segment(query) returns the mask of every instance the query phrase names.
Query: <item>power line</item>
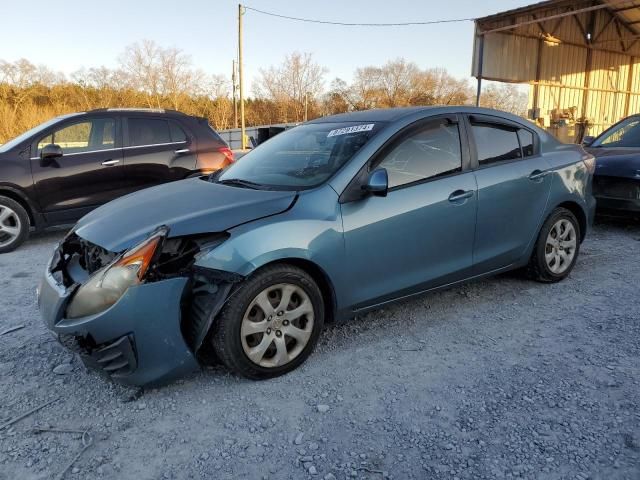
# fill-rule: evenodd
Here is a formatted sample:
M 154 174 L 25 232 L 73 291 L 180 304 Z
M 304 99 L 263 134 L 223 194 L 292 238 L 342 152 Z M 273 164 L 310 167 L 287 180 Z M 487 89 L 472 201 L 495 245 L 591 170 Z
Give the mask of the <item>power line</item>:
M 333 25 L 344 26 L 373 27 L 387 27 L 404 26 L 427 25 L 449 23 L 465 22 L 474 20 L 474 18 L 448 19 L 435 20 L 431 21 L 410 22 L 388 23 L 359 23 L 341 22 L 304 18 L 289 16 L 261 10 L 247 6 L 243 6 L 244 9 L 253 11 L 257 13 L 289 20 L 302 22 Z

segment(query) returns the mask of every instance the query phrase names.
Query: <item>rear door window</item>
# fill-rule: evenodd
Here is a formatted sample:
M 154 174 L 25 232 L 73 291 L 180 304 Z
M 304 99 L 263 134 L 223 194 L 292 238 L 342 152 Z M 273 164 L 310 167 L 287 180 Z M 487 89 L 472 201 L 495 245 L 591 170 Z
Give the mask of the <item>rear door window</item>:
M 172 143 L 168 122 L 165 119 L 141 118 L 128 118 L 129 146 L 142 146 Z
M 517 159 L 522 157 L 517 130 L 506 126 L 490 124 L 472 124 L 472 130 L 476 146 L 478 161 L 481 166 L 493 163 Z

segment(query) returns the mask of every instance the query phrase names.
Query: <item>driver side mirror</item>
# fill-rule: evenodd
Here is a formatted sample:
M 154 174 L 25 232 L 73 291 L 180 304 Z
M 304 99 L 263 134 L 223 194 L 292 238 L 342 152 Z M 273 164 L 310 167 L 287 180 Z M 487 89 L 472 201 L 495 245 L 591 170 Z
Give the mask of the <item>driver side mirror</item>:
M 378 168 L 369 174 L 367 181 L 362 187 L 363 190 L 375 196 L 380 196 L 385 197 L 388 192 L 388 174 L 386 168 Z
M 41 152 L 40 156 L 41 162 L 41 166 L 45 167 L 50 165 L 54 163 L 55 159 L 59 158 L 63 156 L 63 150 L 59 145 L 55 144 L 49 144 L 44 146 Z
M 594 142 L 595 138 L 594 136 L 584 136 L 582 142 L 582 146 L 584 147 L 588 147 Z

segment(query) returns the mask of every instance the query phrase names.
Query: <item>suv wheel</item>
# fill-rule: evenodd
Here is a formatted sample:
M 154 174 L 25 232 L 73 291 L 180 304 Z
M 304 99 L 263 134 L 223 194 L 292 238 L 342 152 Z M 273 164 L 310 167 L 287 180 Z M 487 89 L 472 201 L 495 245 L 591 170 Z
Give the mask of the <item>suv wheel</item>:
M 556 208 L 548 218 L 541 228 L 528 268 L 530 276 L 537 281 L 546 282 L 557 282 L 567 277 L 573 268 L 577 259 L 580 247 L 580 226 L 574 214 L 565 208 Z
M 252 379 L 266 379 L 284 374 L 298 367 L 313 351 L 324 323 L 324 305 L 320 290 L 311 277 L 301 269 L 288 265 L 276 265 L 258 271 L 239 286 L 232 294 L 216 321 L 212 338 L 213 346 L 216 353 L 226 366 L 236 373 Z
M 12 251 L 22 244 L 28 238 L 30 225 L 28 215 L 25 209 L 18 203 L 9 197 L 0 196 L 0 253 L 6 253 Z

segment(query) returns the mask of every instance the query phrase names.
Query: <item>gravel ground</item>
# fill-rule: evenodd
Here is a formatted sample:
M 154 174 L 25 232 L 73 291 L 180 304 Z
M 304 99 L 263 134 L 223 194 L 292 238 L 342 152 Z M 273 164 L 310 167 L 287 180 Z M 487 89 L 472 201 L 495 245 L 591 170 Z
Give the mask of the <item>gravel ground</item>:
M 299 478 L 331 479 L 358 478 L 431 478 L 640 479 L 640 277 L 640 225 L 598 224 L 584 245 L 577 267 L 567 281 L 553 285 L 536 284 L 511 274 L 428 295 L 326 329 L 316 353 L 297 371 L 272 381 L 253 382 L 233 377 L 221 368 L 210 368 L 163 388 L 145 391 L 142 395 L 104 381 L 58 345 L 41 324 L 35 305 L 34 291 L 46 261 L 61 232 L 48 233 L 35 237 L 16 252 L 0 256 L 0 332 L 20 323 L 26 327 L 0 336 L 0 425 L 54 398 L 60 399 L 0 431 L 0 479 L 52 478 L 64 471 L 66 479 Z M 90 431 L 93 443 L 84 451 L 80 433 L 34 432 L 35 426 Z

